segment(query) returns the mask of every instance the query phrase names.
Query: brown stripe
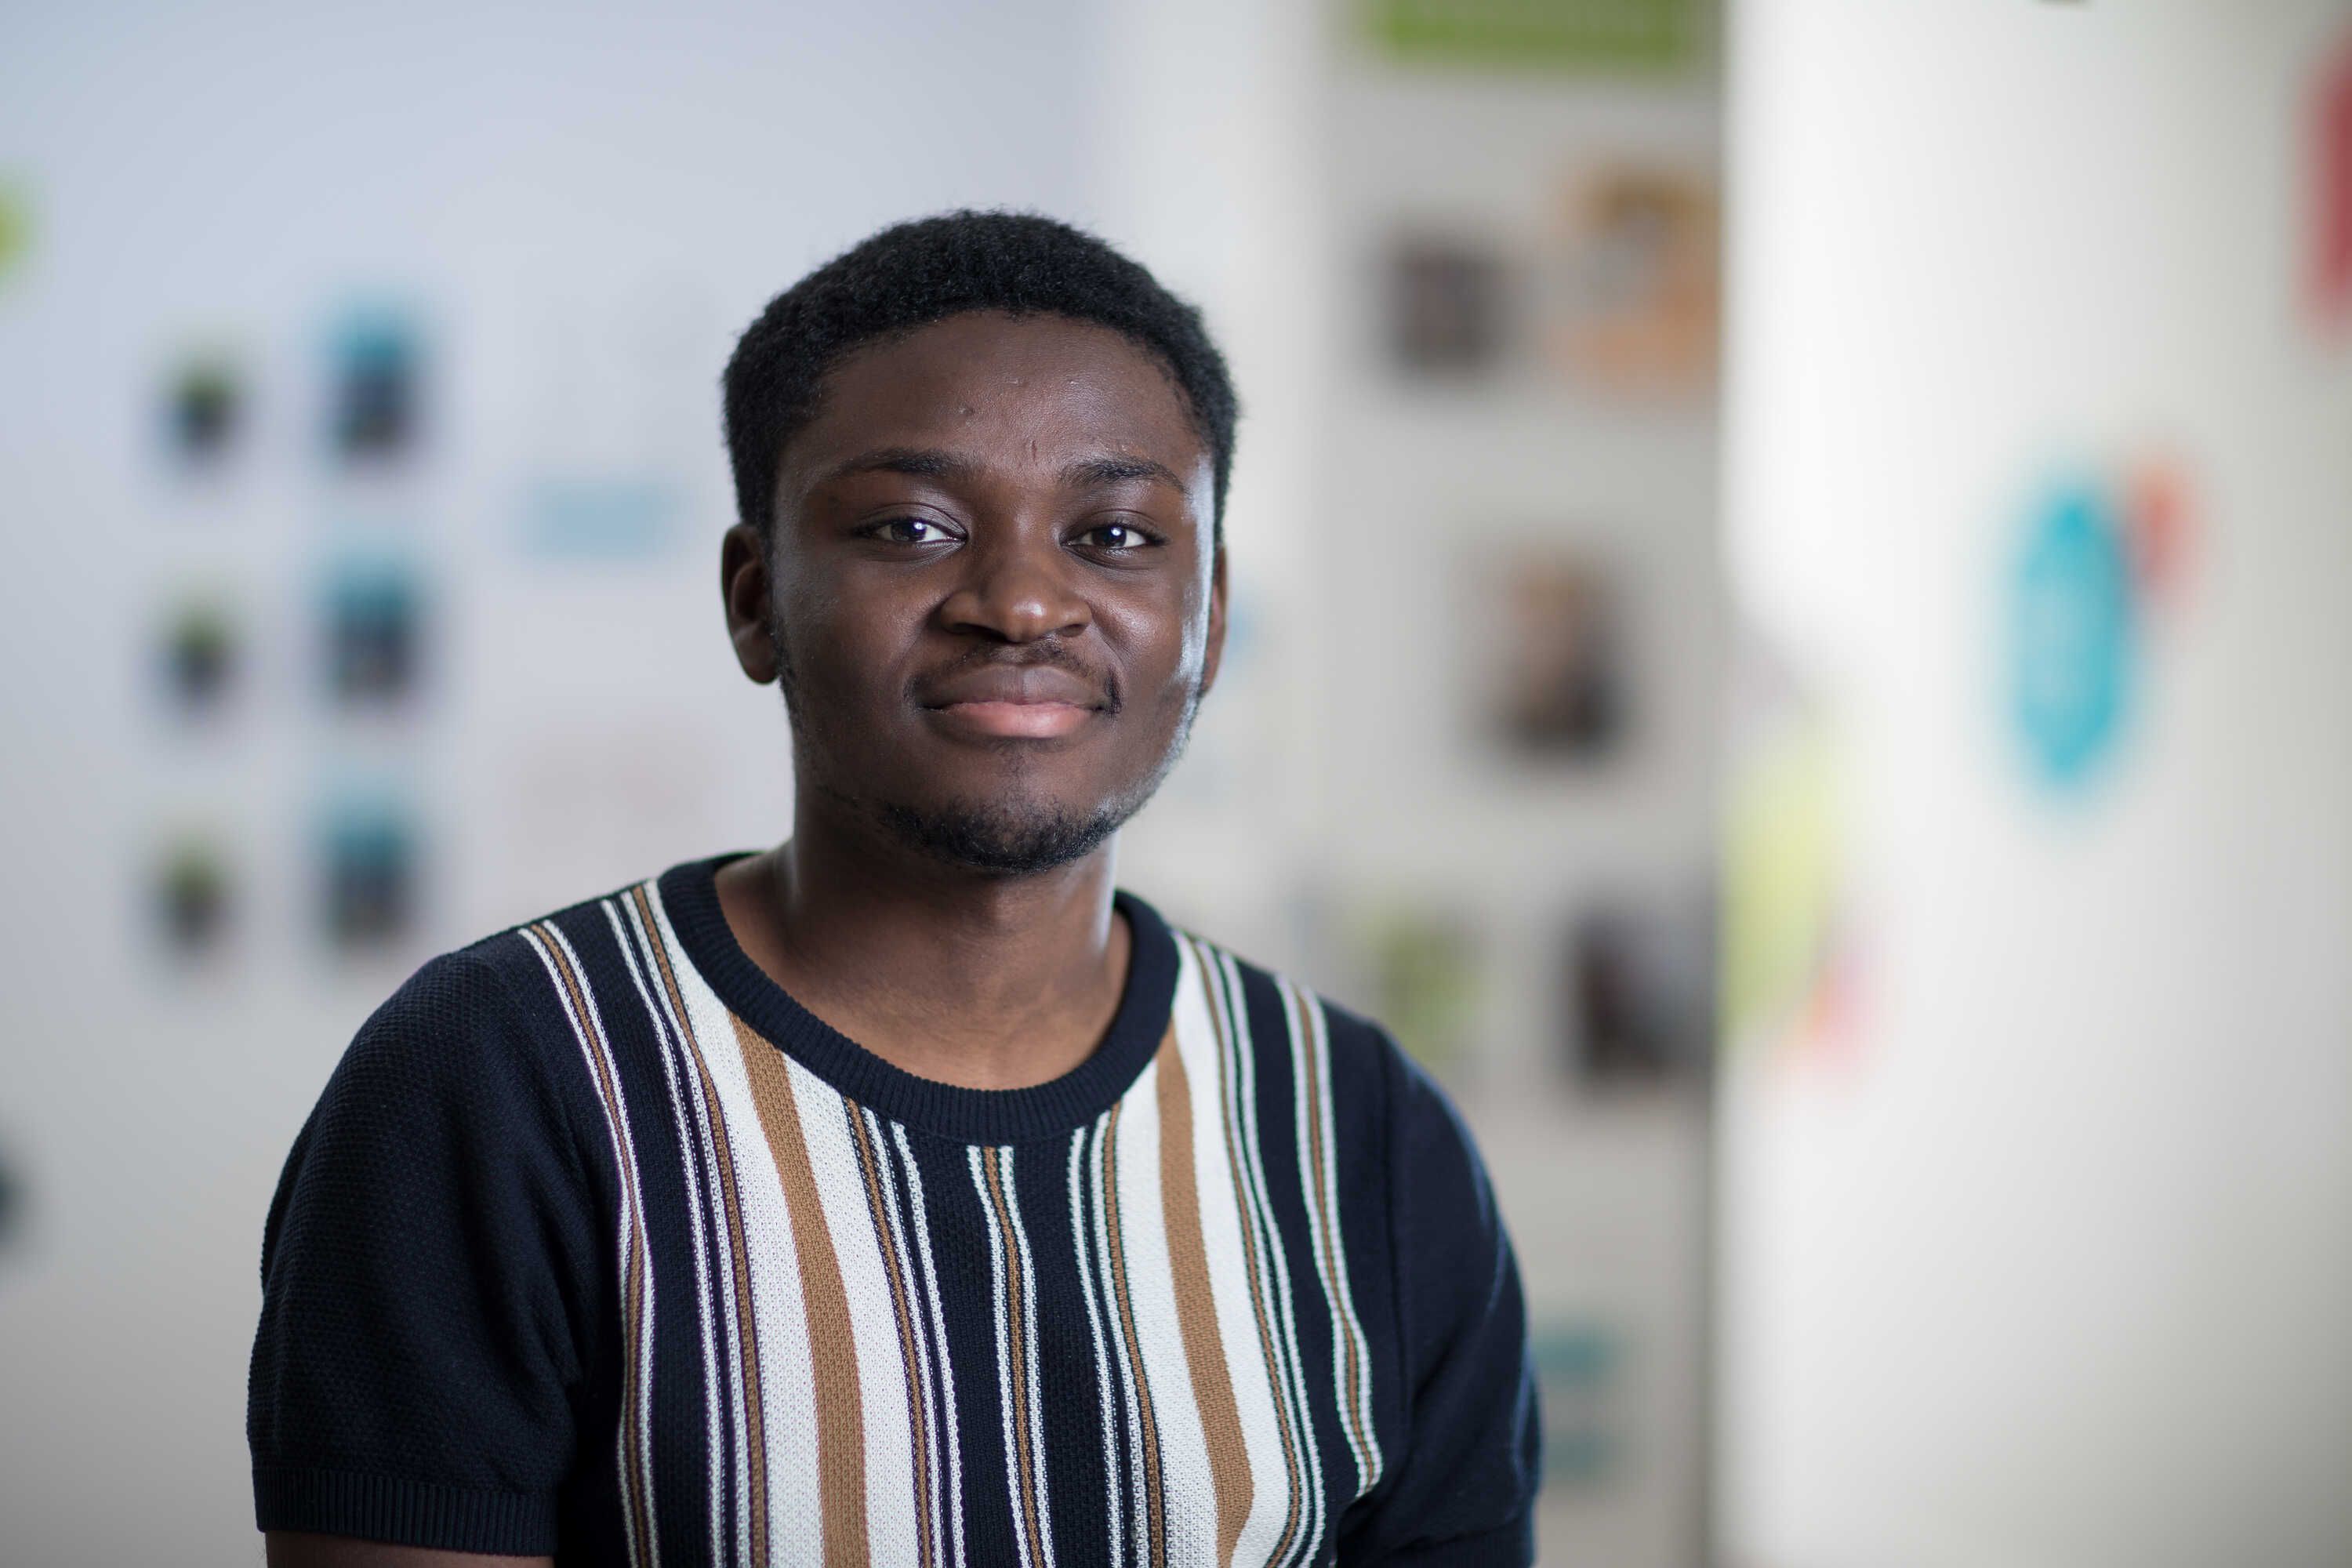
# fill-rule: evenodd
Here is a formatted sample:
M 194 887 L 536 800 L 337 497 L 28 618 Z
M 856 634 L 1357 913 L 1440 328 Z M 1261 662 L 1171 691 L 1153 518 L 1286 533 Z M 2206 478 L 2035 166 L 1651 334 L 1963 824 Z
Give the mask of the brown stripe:
M 1202 943 L 1193 941 L 1193 953 L 1210 992 L 1210 1016 L 1218 1047 L 1220 1115 L 1241 1213 L 1241 1235 L 1256 1330 L 1266 1371 L 1274 1384 L 1274 1403 L 1283 1450 L 1287 1492 L 1287 1510 L 1283 1532 L 1268 1560 L 1276 1563 L 1286 1560 L 1303 1521 L 1304 1478 L 1291 1406 L 1293 1383 L 1286 1372 L 1274 1330 L 1257 1246 L 1255 1184 L 1248 1178 L 1236 1112 L 1237 1074 L 1230 1077 L 1235 1047 L 1225 1024 L 1230 998 L 1223 990 L 1222 965 Z
M 1319 1248 L 1328 1265 L 1324 1285 L 1344 1353 L 1345 1395 L 1337 1402 L 1359 1456 L 1370 1456 L 1370 1444 L 1361 1428 L 1358 1405 L 1360 1346 L 1347 1321 L 1340 1295 L 1345 1260 L 1340 1255 L 1326 1188 L 1319 1057 L 1304 993 L 1291 988 L 1298 1015 L 1298 1042 L 1306 1077 L 1304 1087 L 1312 1178 L 1308 1184 Z M 1368 1479 L 1360 1472 L 1360 1482 Z
M 644 1370 L 643 1325 L 649 1273 L 645 1248 L 643 1209 L 623 1106 L 607 1053 L 586 1003 L 583 984 L 550 922 L 541 921 L 531 927 L 568 995 L 576 1026 L 587 1039 L 598 1092 L 620 1148 L 615 1151 L 631 1239 L 623 1286 L 625 1362 L 618 1438 L 635 1562 L 649 1565 L 655 1559 L 652 1537 L 651 1498 L 644 1466 L 642 1384 Z
M 982 1148 L 980 1155 L 1006 1263 L 1010 1362 L 1012 1374 L 1016 1465 L 1021 1485 L 1021 1503 L 1032 1563 L 1044 1563 L 1035 1488 L 1035 1461 L 1029 1427 L 1030 1371 L 1026 1356 L 1025 1279 L 1022 1271 L 1020 1252 L 999 1174 L 998 1159 L 1004 1152 L 995 1148 Z
M 1218 1324 L 1201 1217 L 1193 1146 L 1193 1121 L 1188 1080 L 1171 1019 L 1157 1054 L 1161 1198 L 1179 1325 L 1209 1459 L 1217 1514 L 1217 1564 L 1228 1564 L 1254 1498 L 1254 1487 L 1231 1374 Z
M 878 1164 L 861 1106 L 844 1096 L 844 1104 L 860 1160 L 872 1222 L 887 1269 L 898 1331 L 907 1390 L 913 1452 L 911 1468 L 915 1484 L 920 1564 L 927 1568 L 936 1560 L 932 1537 L 930 1453 L 915 1330 L 897 1237 L 887 1215 Z
M 1122 1101 L 1114 1104 L 1107 1114 L 1102 1142 L 1102 1181 L 1112 1282 L 1126 1348 L 1132 1367 L 1140 1408 L 1147 1501 L 1149 1560 L 1150 1568 L 1162 1568 L 1167 1558 L 1162 1479 L 1157 1430 L 1149 1385 L 1135 1324 L 1123 1255 L 1116 1160 L 1116 1141 Z
M 849 1305 L 800 1121 L 788 1065 L 780 1051 L 730 1013 L 757 1110 L 781 1181 L 789 1214 L 809 1334 L 815 1420 L 823 1557 L 826 1568 L 858 1568 L 869 1562 L 860 1384 Z
M 747 1443 L 749 1560 L 758 1564 L 768 1562 L 768 1490 L 759 1353 L 747 1236 L 742 1218 L 731 1143 L 718 1090 L 693 1031 L 690 1016 L 643 883 L 632 890 L 642 923 L 700 1085 L 711 1124 L 731 1259 L 739 1345 L 734 1360 L 740 1375 Z

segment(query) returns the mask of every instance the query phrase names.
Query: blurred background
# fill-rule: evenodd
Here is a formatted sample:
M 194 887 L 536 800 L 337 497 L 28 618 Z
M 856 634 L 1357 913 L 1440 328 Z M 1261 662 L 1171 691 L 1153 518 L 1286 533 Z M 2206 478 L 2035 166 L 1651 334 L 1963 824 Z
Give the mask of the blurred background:
M 1486 1149 L 1528 1280 L 1547 1418 L 1544 1562 L 1643 1568 L 1950 1568 L 2352 1563 L 2352 3 L 2272 0 L 1244 0 L 330 5 L 20 2 L 0 10 L 0 678 L 6 749 L 0 847 L 22 877 L 0 963 L 0 1563 L 257 1563 L 241 1419 L 263 1211 L 289 1142 L 358 1021 L 427 955 L 687 858 L 782 837 L 792 795 L 782 704 L 737 673 L 721 630 L 715 554 L 730 513 L 716 381 L 735 333 L 779 288 L 888 220 L 961 205 L 1034 207 L 1094 226 L 1206 308 L 1247 410 L 1230 516 L 1234 645 L 1186 761 L 1125 841 L 1121 878 L 1181 921 L 1382 1016 L 1456 1095 Z

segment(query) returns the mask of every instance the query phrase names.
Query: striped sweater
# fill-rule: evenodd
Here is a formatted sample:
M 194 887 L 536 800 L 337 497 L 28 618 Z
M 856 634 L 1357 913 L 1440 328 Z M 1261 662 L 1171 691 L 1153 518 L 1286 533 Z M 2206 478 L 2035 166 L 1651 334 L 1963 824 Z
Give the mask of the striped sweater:
M 795 1004 L 737 945 L 716 897 L 718 856 L 495 936 L 427 963 L 362 1027 L 294 1145 L 267 1222 L 248 1420 L 259 1524 L 476 1552 L 553 1554 L 563 1563 L 1003 1564 L 1017 1567 L 1528 1562 L 1537 1432 L 1517 1270 L 1476 1153 L 1444 1099 L 1376 1026 L 1165 922 L 1131 894 L 1117 896 L 1134 939 L 1126 993 L 1097 1053 L 1057 1080 L 1016 1091 L 968 1090 L 901 1072 Z

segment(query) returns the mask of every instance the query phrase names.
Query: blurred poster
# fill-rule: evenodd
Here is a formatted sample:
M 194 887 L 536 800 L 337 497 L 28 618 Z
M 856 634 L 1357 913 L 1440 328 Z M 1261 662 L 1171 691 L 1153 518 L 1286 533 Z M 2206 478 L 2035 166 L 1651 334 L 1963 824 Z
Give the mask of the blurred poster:
M 1860 973 L 1847 844 L 1846 752 L 1828 700 L 1772 642 L 1752 630 L 1737 639 L 1731 670 L 1730 735 L 1721 900 L 1720 1015 L 1726 1044 L 1785 1062 L 1843 1058 L 1860 1038 L 1853 1026 Z
M 226 946 L 234 912 L 234 891 L 227 851 L 219 838 L 210 833 L 190 831 L 167 845 L 157 858 L 149 892 L 152 923 L 165 952 L 177 961 L 199 960 L 215 956 Z
M 416 828 L 411 813 L 386 793 L 351 790 L 329 800 L 320 832 L 317 908 L 320 931 L 331 947 L 348 952 L 394 946 L 413 932 L 418 914 L 419 875 Z
M 398 559 L 354 558 L 338 562 L 330 568 L 321 612 L 326 684 L 337 705 L 352 708 L 380 708 L 399 705 L 413 696 L 419 681 L 421 591 L 414 568 Z
M 1548 320 L 1542 336 L 1548 356 L 1571 382 L 1601 393 L 1620 395 L 1698 395 L 1712 390 L 1716 374 L 1720 309 L 1718 201 L 1714 179 L 1695 171 L 1635 163 L 1598 166 L 1565 183 L 1560 195 L 1555 254 L 1548 269 Z
M 1388 57 L 1403 62 L 1469 65 L 1516 70 L 1613 70 L 1646 73 L 1690 66 L 1702 57 L 1707 10 L 1698 0 L 1358 0 L 1363 32 Z
M 1712 931 L 1704 901 L 1679 907 L 1665 899 L 1645 903 L 1626 900 L 1598 906 L 1579 919 L 1571 928 L 1566 968 L 1575 1079 L 1590 1090 L 1662 1086 L 1687 1080 L 1702 1069 L 1712 1037 L 1714 1016 Z
M 1472 1048 L 1480 1000 L 1480 970 L 1477 936 L 1466 920 L 1418 906 L 1396 906 L 1370 919 L 1364 932 L 1377 1000 L 1373 1011 L 1411 1055 L 1433 1072 L 1450 1077 L 1460 1070 Z
M 423 353 L 419 329 L 412 311 L 387 303 L 351 306 L 337 318 L 330 330 L 327 345 L 326 428 L 331 453 L 345 465 L 383 466 L 410 458 L 418 445 L 423 417 Z
M 1386 333 L 1391 361 L 1407 374 L 1465 377 L 1493 372 L 1502 361 L 1510 337 L 1504 259 L 1495 247 L 1466 235 L 1409 233 L 1393 238 L 1387 259 Z
M 34 228 L 33 205 L 28 186 L 17 177 L 0 171 L 0 288 L 5 288 L 33 246 Z
M 176 604 L 167 614 L 159 639 L 160 677 L 169 708 L 177 714 L 191 719 L 215 716 L 228 705 L 240 670 L 244 637 L 238 618 L 227 600 L 209 594 L 192 594 Z
M 224 351 L 194 351 L 183 357 L 171 373 L 163 394 L 162 414 L 165 445 L 175 465 L 184 469 L 203 470 L 220 467 L 237 447 L 247 417 L 249 394 L 242 362 Z
M 2320 72 L 2315 100 L 2312 170 L 2312 292 L 2315 307 L 2323 325 L 2338 331 L 2352 330 L 2352 34 L 2348 34 Z
M 1586 1489 L 1607 1485 L 1621 1474 L 1627 1447 L 1629 1411 L 1622 1386 L 1626 1350 L 1623 1335 L 1611 1323 L 1595 1318 L 1571 1317 L 1536 1320 L 1530 1324 L 1528 1353 L 1538 1384 L 1543 1441 L 1543 1470 L 1546 1488 L 1556 1499 L 1561 1488 Z
M 1508 552 L 1486 581 L 1479 601 L 1491 608 L 1482 621 L 1491 684 L 1488 705 L 1495 734 L 1506 752 L 1524 759 L 1594 761 L 1610 756 L 1622 746 L 1628 727 L 1629 678 L 1617 585 L 1599 561 L 1578 551 L 1528 544 Z

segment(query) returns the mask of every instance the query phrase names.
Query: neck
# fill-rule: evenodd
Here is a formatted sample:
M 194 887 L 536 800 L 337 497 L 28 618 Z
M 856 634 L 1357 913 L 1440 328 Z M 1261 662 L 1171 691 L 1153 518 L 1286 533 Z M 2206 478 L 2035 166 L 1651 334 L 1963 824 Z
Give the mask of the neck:
M 1123 990 L 1132 937 L 1112 907 L 1116 838 L 1067 866 L 1021 878 L 986 874 L 940 863 L 840 820 L 839 810 L 804 793 L 790 841 L 722 868 L 718 879 L 722 910 L 748 956 L 805 1007 L 866 1048 L 916 1075 L 971 1088 L 1013 1089 L 1046 1082 L 1085 1061 L 1106 1032 Z

